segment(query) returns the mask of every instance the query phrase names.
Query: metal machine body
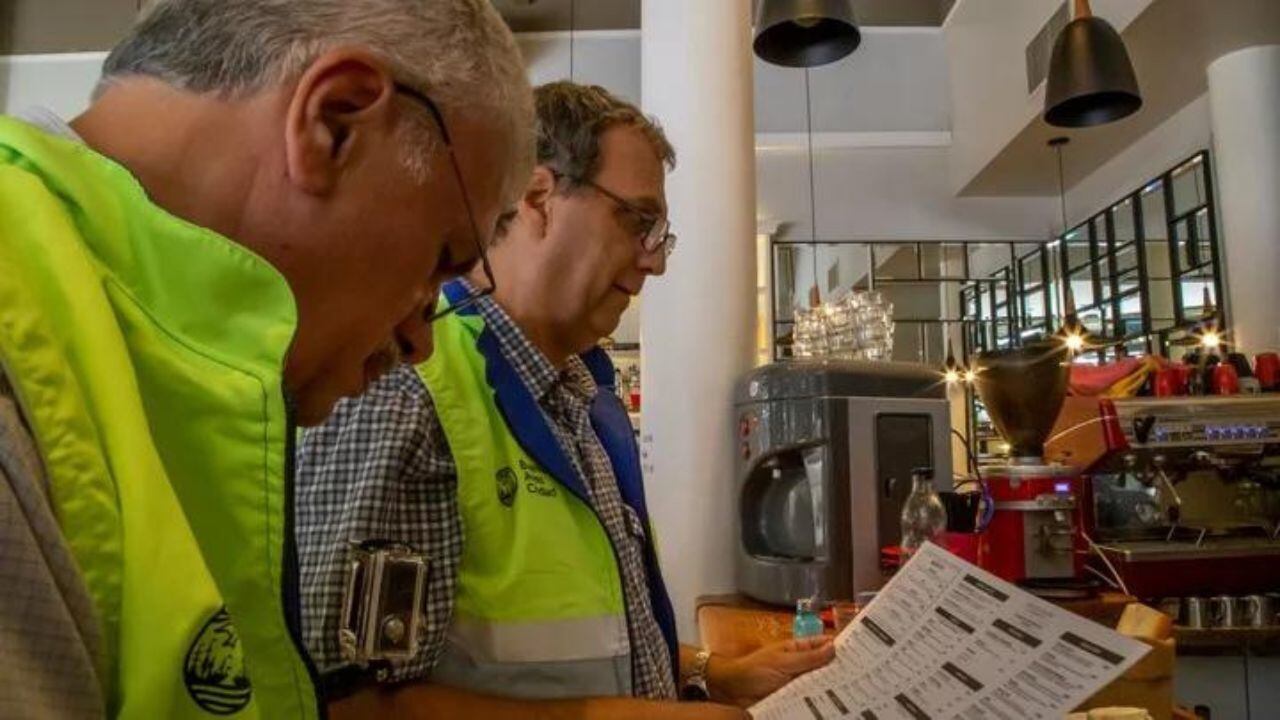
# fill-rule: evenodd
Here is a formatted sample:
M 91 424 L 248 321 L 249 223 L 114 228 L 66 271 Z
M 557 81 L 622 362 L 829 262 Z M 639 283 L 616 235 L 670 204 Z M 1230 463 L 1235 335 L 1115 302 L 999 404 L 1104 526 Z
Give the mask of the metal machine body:
M 901 506 L 911 489 L 911 470 L 923 466 L 934 467 L 938 489 L 949 489 L 952 476 L 949 445 L 950 407 L 937 373 L 919 364 L 824 360 L 773 364 L 753 371 L 739 383 L 734 405 L 739 429 L 735 484 L 740 524 L 736 568 L 739 591 L 766 603 L 789 604 L 806 597 L 851 601 L 858 592 L 877 590 L 885 581 L 880 566 L 880 548 L 899 544 Z
M 1087 530 L 1102 549 L 1132 594 L 1142 597 L 1165 597 L 1203 594 L 1243 594 L 1280 589 L 1280 394 L 1143 398 L 1104 400 L 1080 398 L 1097 404 L 1095 427 L 1067 434 L 1067 451 L 1087 465 Z
M 987 570 L 1011 582 L 1033 585 L 1038 582 L 1079 578 L 1084 574 L 1083 554 L 1086 546 L 1079 532 L 1081 505 L 1078 472 L 1068 465 L 1010 465 L 985 468 L 983 475 L 994 504 L 992 519 L 981 538 L 979 548 L 979 563 Z

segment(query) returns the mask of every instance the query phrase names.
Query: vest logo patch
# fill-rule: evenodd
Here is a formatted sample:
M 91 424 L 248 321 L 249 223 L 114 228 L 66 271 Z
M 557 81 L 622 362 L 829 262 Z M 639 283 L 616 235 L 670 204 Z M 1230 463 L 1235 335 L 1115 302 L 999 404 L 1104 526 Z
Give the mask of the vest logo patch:
M 245 708 L 251 700 L 251 687 L 244 669 L 243 654 L 238 635 L 225 606 L 214 613 L 204 625 L 190 646 L 184 662 L 184 680 L 187 691 L 200 708 L 213 715 L 231 715 Z
M 496 472 L 496 481 L 497 495 L 501 504 L 506 507 L 511 507 L 514 503 L 518 489 L 519 483 L 515 472 L 509 467 L 503 467 Z
M 547 476 L 538 466 L 521 459 L 520 464 L 524 474 L 525 490 L 532 495 L 550 498 L 555 498 L 558 494 L 557 483 Z

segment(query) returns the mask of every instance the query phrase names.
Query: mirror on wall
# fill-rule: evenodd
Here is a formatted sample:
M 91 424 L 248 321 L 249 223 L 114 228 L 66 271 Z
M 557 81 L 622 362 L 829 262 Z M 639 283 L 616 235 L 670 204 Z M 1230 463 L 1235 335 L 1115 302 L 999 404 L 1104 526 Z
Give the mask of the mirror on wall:
M 1050 244 L 1018 248 L 1009 268 L 1015 301 L 1013 340 L 1053 332 L 1061 322 L 1065 288 L 1069 286 L 1080 321 L 1094 334 L 1124 338 L 1123 349 L 1130 353 L 1156 352 L 1168 355 L 1172 350 L 1168 341 L 1213 312 L 1221 318 L 1222 278 L 1208 152 L 1202 152 L 1178 165 L 1074 227 Z M 987 291 L 980 281 L 965 288 L 966 317 L 987 321 L 983 300 Z M 966 352 L 1002 345 L 1001 335 L 989 331 L 966 333 Z M 1106 349 L 1081 357 L 1085 361 L 1102 361 L 1115 356 L 1115 349 Z
M 1122 348 L 1130 354 L 1173 352 L 1169 341 L 1213 311 L 1221 318 L 1222 277 L 1208 152 L 1202 152 L 1174 167 L 1075 226 L 1053 242 L 927 241 L 848 241 L 812 242 L 774 241 L 771 252 L 774 304 L 774 358 L 789 358 L 793 310 L 853 290 L 878 289 L 893 305 L 896 325 L 894 359 L 937 364 L 944 361 L 948 338 L 960 355 L 1016 345 L 1033 336 L 1052 334 L 1060 324 L 1068 285 L 1081 322 L 1094 334 L 1123 338 Z M 1117 355 L 1114 347 L 1081 356 L 1084 362 L 1104 361 Z
M 893 305 L 895 329 L 893 360 L 941 365 L 945 360 L 948 339 L 956 350 L 962 345 L 961 335 L 969 326 L 1007 342 L 1014 327 L 1011 316 L 1016 299 L 1008 266 L 1015 256 L 1015 245 L 1005 242 L 950 241 L 814 242 L 774 241 L 771 254 L 774 303 L 773 339 L 776 359 L 789 358 L 795 308 L 809 307 L 813 300 L 825 301 L 853 290 L 877 290 Z M 979 321 L 968 321 L 961 289 L 979 279 L 986 294 L 982 301 L 990 317 Z

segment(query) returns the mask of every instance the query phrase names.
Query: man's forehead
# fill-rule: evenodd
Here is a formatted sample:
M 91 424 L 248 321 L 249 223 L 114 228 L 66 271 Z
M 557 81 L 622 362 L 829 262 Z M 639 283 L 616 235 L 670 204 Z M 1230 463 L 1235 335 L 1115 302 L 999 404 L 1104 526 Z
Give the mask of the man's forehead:
M 595 180 L 640 206 L 659 212 L 665 208 L 665 166 L 645 133 L 635 126 L 621 125 L 608 129 L 600 138 L 600 159 Z

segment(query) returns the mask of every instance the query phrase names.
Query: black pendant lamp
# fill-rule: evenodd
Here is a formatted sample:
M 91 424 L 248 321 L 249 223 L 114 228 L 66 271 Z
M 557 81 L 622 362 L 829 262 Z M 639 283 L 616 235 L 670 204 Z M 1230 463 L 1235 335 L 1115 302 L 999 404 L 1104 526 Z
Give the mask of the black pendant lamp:
M 759 0 L 757 17 L 757 32 L 753 45 L 756 55 L 767 62 L 785 67 L 815 67 L 837 61 L 853 52 L 860 44 L 861 34 L 855 22 L 852 0 Z
M 1075 0 L 1075 18 L 1058 35 L 1052 51 L 1045 102 L 1044 120 L 1050 125 L 1062 127 L 1087 127 L 1109 123 L 1123 118 L 1137 111 L 1142 103 L 1133 67 L 1121 36 L 1107 21 L 1092 15 L 1088 0 Z

